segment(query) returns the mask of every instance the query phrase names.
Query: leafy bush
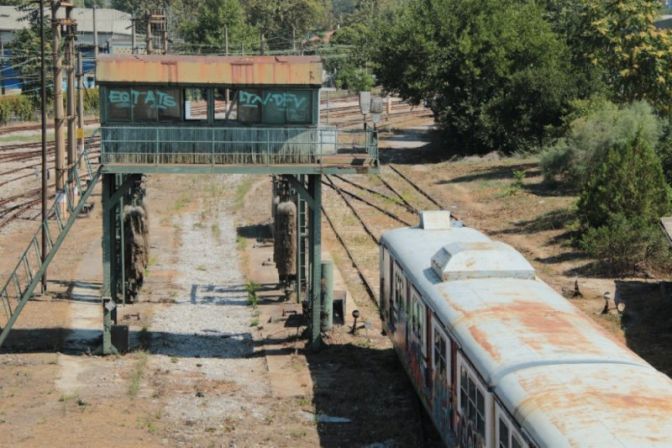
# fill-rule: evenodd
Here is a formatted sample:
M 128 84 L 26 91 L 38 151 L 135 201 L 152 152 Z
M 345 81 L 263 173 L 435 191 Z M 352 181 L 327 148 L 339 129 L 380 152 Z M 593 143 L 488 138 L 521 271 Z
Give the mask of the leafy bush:
M 662 131 L 661 123 L 650 106 L 645 102 L 635 102 L 620 108 L 611 102 L 600 99 L 573 102 L 574 110 L 566 116 L 566 135 L 542 151 L 540 165 L 547 180 L 561 180 L 569 184 L 573 184 L 577 189 L 581 189 L 589 175 L 595 170 L 597 161 L 601 159 L 601 153 L 607 148 L 631 140 L 637 135 L 640 140 L 651 147 L 656 146 Z
M 13 119 L 21 121 L 27 121 L 32 119 L 35 111 L 33 106 L 29 98 L 23 95 L 14 95 L 12 96 L 6 96 L 0 97 L 0 124 L 4 125 Z
M 638 264 L 645 261 L 654 262 L 664 262 L 669 255 L 669 245 L 658 226 L 639 218 L 628 219 L 620 213 L 612 216 L 609 223 L 600 227 L 588 229 L 583 235 L 580 242 L 580 247 L 593 257 L 608 263 L 612 273 L 635 272 Z
M 337 74 L 336 81 L 336 86 L 342 89 L 346 89 L 352 92 L 370 91 L 374 84 L 374 77 L 363 68 L 345 67 Z
M 655 152 L 651 143 L 647 141 L 643 131 L 628 140 L 614 143 L 598 153 L 594 167 L 590 177 L 586 182 L 578 202 L 578 215 L 582 230 L 581 245 L 588 253 L 601 260 L 610 262 L 615 270 L 621 270 L 643 262 L 648 262 L 665 250 L 666 245 L 658 228 L 658 219 L 671 211 L 671 197 L 670 190 L 664 179 L 661 163 Z
M 83 104 L 85 114 L 98 114 L 99 110 L 99 88 L 93 88 L 91 89 L 85 89 L 84 92 Z

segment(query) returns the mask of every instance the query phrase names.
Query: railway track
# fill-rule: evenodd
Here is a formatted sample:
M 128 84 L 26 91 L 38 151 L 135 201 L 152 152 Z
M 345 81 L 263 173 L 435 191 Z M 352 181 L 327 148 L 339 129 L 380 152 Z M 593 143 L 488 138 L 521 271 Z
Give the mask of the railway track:
M 433 194 L 418 185 L 398 168 L 389 164 L 390 171 L 379 176 L 361 177 L 365 181 L 376 185 L 365 185 L 361 182 L 351 180 L 338 175 L 326 176 L 323 183 L 335 196 L 343 207 L 332 207 L 331 210 L 341 208 L 357 222 L 366 236 L 366 241 L 357 236 L 358 232 L 349 231 L 337 223 L 344 223 L 344 219 L 335 219 L 334 212 L 327 212 L 323 206 L 323 214 L 336 239 L 346 254 L 369 299 L 378 307 L 377 290 L 377 270 L 372 270 L 375 274 L 371 275 L 366 268 L 373 264 L 377 267 L 370 254 L 377 253 L 380 236 L 384 231 L 399 226 L 411 226 L 420 210 L 434 208 L 445 209 Z M 384 216 L 386 220 L 380 220 Z
M 42 128 L 40 123 L 26 123 L 24 124 L 15 125 L 11 126 L 7 126 L 0 128 L 0 135 L 4 135 L 13 133 L 17 132 L 30 131 L 38 131 Z M 90 118 L 84 120 L 85 125 L 94 124 L 98 123 L 98 118 Z
M 41 142 L 27 142 L 0 146 L 0 163 L 17 163 L 21 165 L 0 172 L 0 188 L 22 181 L 26 182 L 31 176 L 36 176 L 35 172 L 26 173 L 27 169 L 33 171 L 41 165 L 39 161 L 41 154 Z M 357 104 L 342 105 L 346 102 L 356 102 L 357 97 L 345 97 L 329 101 L 330 107 L 321 109 L 320 113 L 325 117 L 328 112 L 331 123 L 340 128 L 345 128 L 362 125 L 362 117 Z M 24 212 L 31 209 L 39 200 L 40 189 L 32 189 L 0 200 L 0 228 L 5 226 L 14 219 L 18 219 Z M 401 101 L 395 100 L 392 105 L 390 114 L 383 114 L 384 119 L 380 126 L 391 125 L 410 119 L 430 116 L 432 113 L 422 108 L 416 109 Z M 373 208 L 402 225 L 407 225 L 410 221 L 401 217 L 359 194 L 346 190 L 341 190 L 341 194 L 357 202 Z M 414 210 L 394 188 L 388 186 L 393 192 L 393 196 L 385 199 L 404 205 L 407 210 Z M 40 129 L 37 125 L 26 125 L 3 130 L 7 133 L 22 130 Z M 48 162 L 53 165 L 55 151 L 54 141 L 50 141 L 47 148 L 49 157 Z M 89 144 L 96 148 L 100 146 L 100 138 L 97 136 L 89 139 Z M 96 123 L 95 119 L 89 119 L 86 123 Z M 330 186 L 337 188 L 332 182 Z M 323 99 L 322 104 L 328 103 Z M 339 181 L 346 181 L 339 177 Z

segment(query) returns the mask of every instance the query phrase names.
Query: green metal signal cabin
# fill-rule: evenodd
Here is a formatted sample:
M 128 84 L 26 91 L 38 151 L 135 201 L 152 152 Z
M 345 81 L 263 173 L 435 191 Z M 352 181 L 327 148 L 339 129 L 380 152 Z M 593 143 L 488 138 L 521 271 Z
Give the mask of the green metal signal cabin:
M 378 152 L 376 134 L 370 130 L 344 130 L 320 124 L 320 88 L 322 80 L 322 66 L 319 57 L 279 56 L 233 57 L 211 56 L 119 56 L 101 55 L 97 63 L 97 81 L 100 87 L 101 145 L 101 164 L 103 187 L 103 290 L 104 320 L 103 353 L 116 352 L 111 337 L 113 324 L 117 320 L 115 303 L 123 301 L 124 244 L 121 213 L 123 199 L 142 173 L 198 174 L 225 173 L 274 174 L 291 176 L 292 186 L 298 197 L 298 260 L 305 260 L 301 251 L 308 244 L 308 266 L 299 266 L 299 286 L 306 282 L 311 306 L 311 342 L 314 347 L 319 344 L 320 312 L 321 240 L 321 175 L 378 172 Z

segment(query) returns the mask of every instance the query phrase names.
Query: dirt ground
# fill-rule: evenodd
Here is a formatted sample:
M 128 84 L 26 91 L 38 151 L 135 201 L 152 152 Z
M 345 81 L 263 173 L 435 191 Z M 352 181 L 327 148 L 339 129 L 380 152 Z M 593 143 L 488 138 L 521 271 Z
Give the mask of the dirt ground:
M 133 351 L 123 356 L 98 357 L 90 354 L 100 337 L 101 224 L 99 203 L 89 218 L 80 219 L 49 270 L 49 294 L 30 301 L 0 356 L 0 446 L 62 446 L 333 447 L 348 446 L 378 448 L 436 446 L 437 441 L 386 338 L 381 335 L 375 304 L 369 299 L 348 257 L 323 218 L 323 255 L 334 260 L 338 272 L 337 288 L 349 291 L 349 310 L 359 309 L 365 326 L 356 336 L 349 333 L 352 318 L 325 335 L 326 349 L 316 353 L 305 351 L 300 336 L 306 324 L 295 317 L 300 306 L 283 300 L 274 269 L 269 262 L 270 178 L 263 176 L 154 176 L 148 179 L 148 205 L 150 220 L 150 264 L 138 303 L 119 307 L 119 323 L 130 325 Z M 594 264 L 571 245 L 574 196 L 546 188 L 534 159 L 486 157 L 437 162 L 427 122 L 411 122 L 404 133 L 388 132 L 381 137 L 382 178 L 417 209 L 436 208 L 389 168 L 391 163 L 467 224 L 517 247 L 533 264 L 542 278 L 567 296 L 577 280 L 584 297 L 571 301 L 660 370 L 672 374 L 672 306 L 666 277 L 617 279 L 595 274 Z M 378 248 L 332 189 L 323 187 L 325 207 L 374 289 L 378 284 Z M 346 180 L 390 196 L 384 199 L 334 177 L 330 181 L 390 211 L 405 223 L 418 221 L 376 176 L 349 176 Z M 0 281 L 9 272 L 37 226 L 34 221 L 16 221 L 0 231 Z M 353 199 L 353 204 L 377 235 L 401 222 Z M 626 313 L 601 315 L 603 293 L 619 291 L 626 301 Z M 258 284 L 259 303 L 251 303 L 247 291 L 249 280 Z M 526 172 L 522 185 L 515 184 L 513 173 L 519 170 Z

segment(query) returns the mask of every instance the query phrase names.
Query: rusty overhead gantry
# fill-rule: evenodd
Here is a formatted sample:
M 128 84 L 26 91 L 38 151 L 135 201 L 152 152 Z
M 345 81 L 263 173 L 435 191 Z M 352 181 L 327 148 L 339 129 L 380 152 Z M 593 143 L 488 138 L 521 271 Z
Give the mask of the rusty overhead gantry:
M 320 124 L 320 89 L 322 82 L 322 65 L 318 56 L 265 56 L 243 57 L 213 56 L 118 56 L 100 55 L 97 65 L 97 79 L 101 94 L 101 160 L 103 216 L 103 278 L 102 297 L 104 320 L 102 353 L 117 353 L 116 334 L 127 337 L 123 327 L 116 327 L 116 304 L 126 301 L 133 288 L 126 277 L 129 245 L 125 240 L 129 233 L 124 227 L 124 207 L 130 202 L 136 207 L 142 207 L 141 175 L 157 173 L 202 175 L 228 173 L 281 175 L 289 184 L 297 205 L 297 295 L 301 297 L 303 284 L 310 311 L 308 318 L 311 347 L 316 348 L 320 345 L 321 211 L 321 175 L 326 174 L 344 174 L 376 172 L 378 168 L 377 134 L 371 130 L 345 130 Z

